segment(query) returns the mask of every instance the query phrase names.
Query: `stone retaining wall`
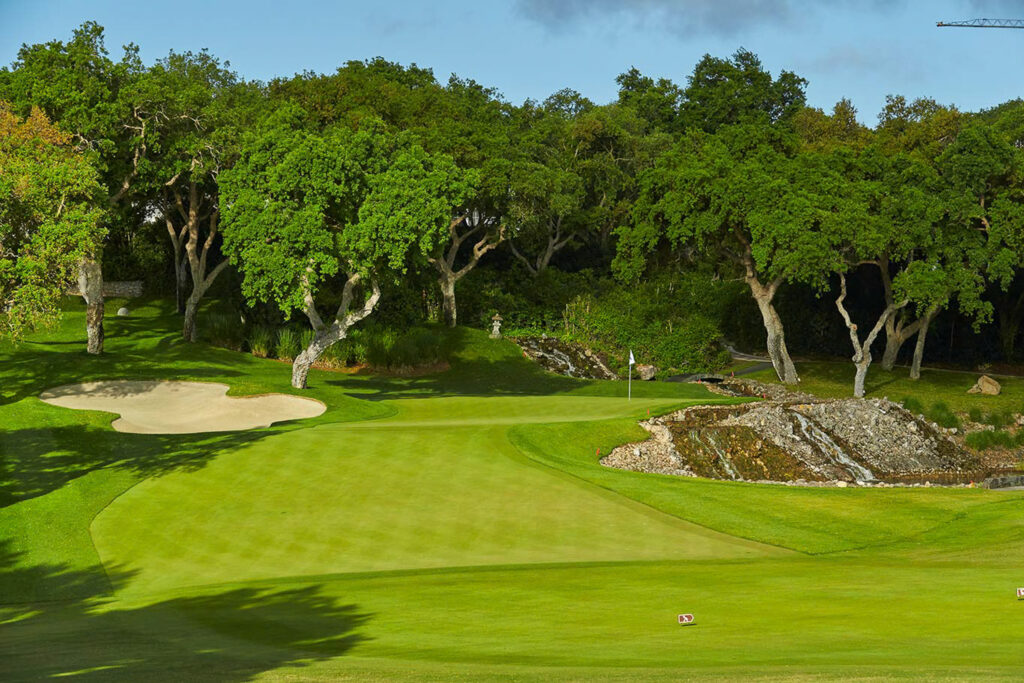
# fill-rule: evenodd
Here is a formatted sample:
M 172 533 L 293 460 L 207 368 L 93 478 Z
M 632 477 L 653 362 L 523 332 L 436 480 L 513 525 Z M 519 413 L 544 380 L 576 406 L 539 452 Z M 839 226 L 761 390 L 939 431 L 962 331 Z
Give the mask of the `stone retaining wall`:
M 136 298 L 142 295 L 144 287 L 144 282 L 140 280 L 133 281 L 104 281 L 102 289 L 102 296 L 105 298 Z M 77 284 L 75 284 L 67 290 L 67 294 L 73 296 L 80 296 L 81 292 Z
M 1024 475 L 1010 475 L 1004 476 L 991 477 L 985 480 L 983 484 L 984 488 L 994 489 L 1003 488 L 1024 486 Z

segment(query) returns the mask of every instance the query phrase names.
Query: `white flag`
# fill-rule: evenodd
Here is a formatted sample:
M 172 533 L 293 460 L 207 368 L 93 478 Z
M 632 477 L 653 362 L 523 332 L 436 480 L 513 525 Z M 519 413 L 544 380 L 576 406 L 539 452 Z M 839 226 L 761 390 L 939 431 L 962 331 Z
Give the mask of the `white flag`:
M 632 350 L 630 350 L 629 359 L 628 363 L 630 366 L 635 364 L 636 363 Z

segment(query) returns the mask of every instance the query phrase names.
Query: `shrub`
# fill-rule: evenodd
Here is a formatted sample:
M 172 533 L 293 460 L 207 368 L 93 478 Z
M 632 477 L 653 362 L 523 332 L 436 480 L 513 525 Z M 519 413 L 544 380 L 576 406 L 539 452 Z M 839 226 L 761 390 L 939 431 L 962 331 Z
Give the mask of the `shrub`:
M 920 414 L 924 414 L 924 406 L 916 397 L 905 397 L 902 401 L 902 406 L 911 413 Z
M 365 353 L 365 362 L 379 368 L 407 368 L 435 364 L 446 360 L 451 356 L 452 348 L 448 336 L 443 328 L 415 327 L 401 334 L 389 328 L 364 328 L 353 342 L 352 349 L 352 357 Z
M 661 370 L 674 369 L 681 372 L 713 371 L 729 363 L 730 356 L 721 343 L 721 333 L 716 318 L 716 312 L 700 301 L 716 285 L 706 278 L 690 275 L 644 283 L 634 287 L 613 289 L 605 294 L 596 296 L 589 294 L 578 296 L 565 307 L 563 325 L 565 338 L 611 355 L 613 369 L 623 369 L 630 350 L 634 352 L 639 362 L 655 364 Z
M 365 330 L 366 344 L 366 353 L 368 363 L 376 367 L 386 368 L 391 366 L 391 351 L 397 339 L 397 335 L 393 330 L 380 328 L 368 328 Z
M 199 328 L 201 334 L 211 345 L 236 350 L 241 350 L 243 339 L 243 329 L 238 314 L 226 313 L 210 313 L 201 320 Z
M 967 446 L 977 450 L 985 450 L 995 448 L 1011 448 L 1020 443 L 1020 437 L 1004 430 L 986 430 L 970 433 L 965 438 L 965 442 Z
M 949 408 L 945 403 L 940 401 L 934 404 L 927 414 L 927 417 L 932 421 L 945 428 L 960 428 L 961 424 L 960 420 Z
M 348 344 L 350 362 L 355 365 L 364 365 L 368 363 L 368 350 L 367 337 L 362 328 L 351 329 L 347 338 Z
M 347 365 L 348 357 L 348 350 L 346 340 L 343 339 L 333 344 L 324 350 L 318 360 L 318 364 L 324 367 L 335 369 L 342 368 Z
M 984 416 L 984 423 L 992 426 L 997 429 L 1001 429 L 1010 424 L 1013 420 L 1012 415 L 1005 413 L 991 413 Z
M 270 327 L 260 325 L 252 328 L 248 336 L 247 341 L 250 351 L 255 357 L 265 358 L 270 356 L 274 350 L 277 336 L 275 330 Z
M 301 336 L 299 331 L 291 327 L 283 327 L 278 330 L 276 352 L 277 357 L 284 360 L 293 360 L 304 348 L 301 343 Z

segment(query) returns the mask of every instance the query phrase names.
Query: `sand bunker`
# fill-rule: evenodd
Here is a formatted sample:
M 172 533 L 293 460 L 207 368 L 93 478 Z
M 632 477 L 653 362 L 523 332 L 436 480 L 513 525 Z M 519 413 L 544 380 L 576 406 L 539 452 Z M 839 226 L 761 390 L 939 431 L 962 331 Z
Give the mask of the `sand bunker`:
M 166 381 L 100 381 L 57 387 L 41 393 L 40 399 L 49 404 L 73 409 L 105 411 L 121 415 L 112 424 L 115 430 L 122 432 L 154 434 L 172 434 L 229 431 L 271 426 L 273 422 L 314 417 L 324 413 L 326 408 L 320 401 L 282 394 L 272 394 L 236 398 L 226 396 L 229 386 L 218 383 Z

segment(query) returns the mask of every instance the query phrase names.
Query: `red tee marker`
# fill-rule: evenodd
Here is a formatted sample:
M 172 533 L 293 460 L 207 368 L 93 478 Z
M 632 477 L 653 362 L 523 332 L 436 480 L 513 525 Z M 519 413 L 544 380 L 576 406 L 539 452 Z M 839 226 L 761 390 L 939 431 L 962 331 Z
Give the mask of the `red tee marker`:
M 679 624 L 684 626 L 691 625 L 695 623 L 695 619 L 693 614 L 679 614 L 677 618 Z
M 1024 600 L 1024 587 L 1018 587 L 1016 593 L 1017 591 L 1017 596 L 1018 600 Z

